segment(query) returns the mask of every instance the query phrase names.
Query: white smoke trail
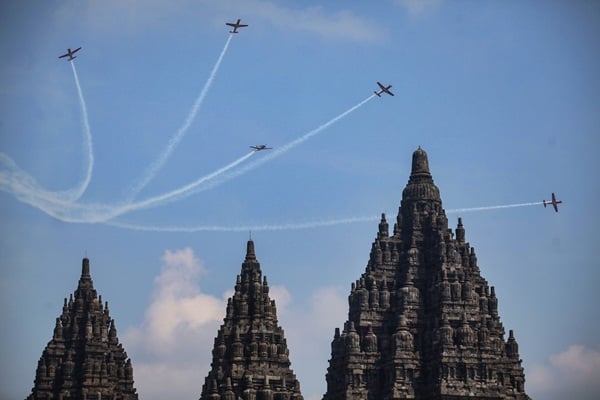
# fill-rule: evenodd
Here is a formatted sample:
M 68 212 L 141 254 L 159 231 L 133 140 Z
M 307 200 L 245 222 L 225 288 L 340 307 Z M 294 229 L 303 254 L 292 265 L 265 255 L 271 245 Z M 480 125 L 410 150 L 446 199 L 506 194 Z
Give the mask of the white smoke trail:
M 222 51 L 218 59 L 211 72 L 207 81 L 202 89 L 184 123 L 169 141 L 167 146 L 163 152 L 158 158 L 150 167 L 142 179 L 131 191 L 128 197 L 131 200 L 151 181 L 166 162 L 176 147 L 182 139 L 192 124 L 216 75 L 234 34 L 230 34 Z
M 45 202 L 66 205 L 77 201 L 85 192 L 91 180 L 94 163 L 93 146 L 91 132 L 86 105 L 75 67 L 73 62 L 70 62 L 78 94 L 82 115 L 82 121 L 84 137 L 85 157 L 87 165 L 85 175 L 81 183 L 75 188 L 62 191 L 50 191 L 43 188 L 39 185 L 33 177 L 17 166 L 15 162 L 9 157 L 3 153 L 0 153 L 0 163 L 8 170 L 0 172 L 0 188 L 4 188 L 5 191 L 13 191 L 21 200 L 30 199 L 24 202 L 36 206 L 32 203 L 36 197 Z
M 192 226 L 188 227 L 182 226 L 158 226 L 133 224 L 114 221 L 104 222 L 108 225 L 120 228 L 140 231 L 161 232 L 177 232 L 190 233 L 206 231 L 225 232 L 269 231 L 293 230 L 317 228 L 344 224 L 348 224 L 366 222 L 375 222 L 380 220 L 381 216 L 360 216 L 356 217 L 312 221 L 300 223 L 270 224 L 233 226 L 211 225 Z M 483 211 L 540 205 L 544 202 L 533 202 L 531 203 L 522 203 L 514 204 L 467 208 L 447 210 L 446 213 L 453 213 L 477 211 Z
M 114 221 L 105 222 L 106 225 L 127 229 L 140 231 L 163 232 L 178 232 L 191 233 L 205 231 L 228 232 L 268 231 L 294 230 L 333 226 L 335 225 L 377 221 L 381 217 L 373 216 L 365 217 L 354 217 L 339 219 L 313 221 L 301 223 L 272 224 L 237 226 L 206 225 L 202 226 L 188 227 L 168 226 L 162 227 L 158 226 L 140 225 L 125 223 Z
M 0 159 L 9 170 L 0 172 L 0 189 L 11 192 L 21 201 L 31 205 L 64 222 L 94 223 L 109 219 L 127 212 L 160 205 L 178 198 L 202 183 L 215 177 L 238 165 L 255 153 L 250 153 L 222 168 L 183 187 L 165 194 L 134 203 L 130 200 L 122 204 L 74 204 L 83 195 L 91 180 L 94 162 L 91 131 L 85 102 L 74 63 L 71 63 L 82 112 L 82 119 L 87 147 L 87 154 L 88 166 L 84 180 L 78 188 L 65 191 L 55 192 L 45 190 L 30 175 L 18 168 L 12 159 L 0 152 Z M 132 199 L 154 176 L 169 156 L 191 125 L 213 81 L 233 35 L 230 35 L 213 69 L 207 82 L 202 90 L 184 124 L 170 141 L 167 149 L 161 156 L 151 172 L 131 196 Z
M 113 205 L 105 204 L 76 204 L 57 197 L 41 188 L 31 176 L 15 169 L 16 165 L 7 156 L 5 164 L 13 170 L 13 174 L 0 173 L 0 188 L 13 193 L 21 201 L 31 205 L 64 222 L 93 223 L 104 222 L 129 212 L 162 205 L 172 201 L 178 200 L 200 191 L 212 188 L 251 170 L 268 161 L 283 154 L 322 131 L 363 105 L 375 96 L 371 95 L 356 105 L 297 139 L 279 148 L 256 162 L 227 175 L 227 171 L 231 170 L 252 156 L 255 151 L 249 153 L 220 169 L 176 190 L 135 203 L 130 200 L 122 204 Z M 327 222 L 324 226 L 335 224 L 335 222 Z M 218 178 L 224 175 L 224 179 Z
M 244 167 L 227 174 L 227 172 L 243 162 L 257 152 L 255 150 L 222 168 L 187 185 L 173 191 L 141 201 L 134 203 L 128 203 L 117 208 L 107 214 L 98 217 L 92 222 L 103 222 L 109 220 L 125 213 L 146 208 L 162 205 L 172 201 L 179 200 L 198 192 L 213 188 L 227 181 L 243 174 L 274 158 L 283 154 L 317 134 L 321 132 L 333 124 L 357 109 L 376 96 L 372 95 L 366 99 L 313 130 L 309 132 L 297 139 L 279 148 L 259 160 Z
M 449 213 L 472 212 L 475 211 L 486 211 L 499 209 L 503 209 L 521 207 L 540 205 L 544 202 L 532 202 L 530 203 L 523 203 L 504 205 L 489 206 L 479 207 L 467 208 L 447 210 L 446 212 Z
M 94 163 L 93 149 L 91 131 L 89 124 L 87 109 L 79 81 L 74 62 L 70 61 L 76 85 L 82 113 L 82 120 L 85 138 L 85 142 L 87 149 L 87 168 L 84 180 L 83 181 L 78 189 L 71 191 L 66 192 L 68 193 L 72 193 L 72 197 L 69 200 L 73 202 L 77 201 L 85 192 L 91 180 Z
M 200 188 L 196 189 L 193 193 L 195 193 L 216 187 L 230 180 L 248 172 L 269 161 L 284 154 L 290 150 L 316 135 L 362 106 L 376 96 L 373 94 L 356 105 L 316 128 L 296 139 L 278 148 L 261 158 L 227 174 L 220 175 L 218 178 L 213 180 Z
M 254 150 L 229 164 L 191 183 L 167 193 L 133 203 L 126 204 L 115 209 L 106 215 L 100 216 L 93 222 L 102 222 L 116 217 L 125 213 L 142 209 L 159 206 L 188 196 L 193 193 L 193 189 L 205 182 L 209 181 L 215 178 L 240 164 L 255 154 Z
M 85 207 L 71 202 L 55 192 L 48 191 L 42 188 L 31 176 L 14 165 L 10 165 L 8 170 L 0 171 L 0 189 L 13 194 L 17 199 L 38 209 L 59 220 L 67 222 L 84 222 L 68 216 L 72 214 L 71 210 L 75 209 L 78 210 Z M 4 155 L 0 154 L 2 160 L 6 165 L 6 161 L 10 159 Z
M 255 151 L 249 153 L 222 168 L 187 185 L 167 193 L 134 203 L 130 200 L 123 204 L 112 205 L 108 204 L 77 204 L 57 197 L 53 192 L 49 192 L 41 188 L 30 175 L 20 171 L 8 157 L 4 160 L 6 165 L 13 170 L 12 174 L 0 171 L 0 189 L 11 192 L 22 201 L 35 207 L 58 219 L 66 222 L 95 223 L 104 222 L 129 212 L 162 205 L 188 196 L 199 191 L 214 187 L 247 172 L 272 159 L 288 151 L 322 131 L 363 105 L 375 96 L 372 95 L 351 108 L 297 139 L 281 147 L 254 163 L 227 175 L 226 172 L 234 168 L 252 156 Z M 334 225 L 340 223 L 358 222 L 372 217 L 359 217 L 340 220 L 321 221 L 302 224 L 274 225 L 266 225 L 256 230 L 295 229 Z M 216 229 L 230 229 L 226 227 L 212 227 Z M 224 174 L 225 179 L 217 179 Z
M 164 194 L 133 203 L 115 204 L 83 204 L 73 203 L 57 197 L 54 193 L 45 190 L 28 174 L 20 170 L 10 158 L 0 152 L 0 162 L 9 168 L 5 171 L 0 171 L 0 189 L 14 194 L 19 200 L 43 211 L 55 218 L 64 222 L 85 223 L 97 223 L 106 221 L 126 213 L 142 209 L 159 206 L 189 196 L 195 187 L 218 176 L 235 167 L 249 158 L 256 152 L 252 151 L 227 165 L 189 184 Z

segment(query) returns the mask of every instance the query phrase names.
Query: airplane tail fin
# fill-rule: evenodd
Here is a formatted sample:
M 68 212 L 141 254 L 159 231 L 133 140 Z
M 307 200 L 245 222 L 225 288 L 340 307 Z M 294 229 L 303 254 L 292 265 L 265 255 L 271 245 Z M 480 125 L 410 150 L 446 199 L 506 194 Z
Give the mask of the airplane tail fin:
M 544 199 L 543 201 L 543 204 L 545 208 L 547 207 L 547 203 Z
M 381 97 L 380 93 L 379 93 L 376 91 L 374 91 L 374 95 L 375 94 L 379 97 Z

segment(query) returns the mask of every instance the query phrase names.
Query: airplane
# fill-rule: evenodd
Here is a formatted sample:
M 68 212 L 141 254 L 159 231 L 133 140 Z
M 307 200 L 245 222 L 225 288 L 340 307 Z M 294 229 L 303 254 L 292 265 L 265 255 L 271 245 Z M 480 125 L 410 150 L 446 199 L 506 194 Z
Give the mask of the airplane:
M 254 149 L 255 151 L 259 151 L 269 149 L 273 149 L 270 147 L 265 146 L 267 145 L 257 145 L 255 146 L 249 146 L 249 147 Z
M 381 94 L 385 93 L 389 95 L 394 96 L 394 95 L 389 89 L 393 86 L 391 85 L 385 86 L 379 82 L 377 82 L 381 90 L 379 91 L 374 91 L 375 94 L 379 97 L 381 97 Z
M 558 204 L 560 204 L 563 202 L 560 200 L 556 200 L 555 194 L 553 192 L 552 195 L 552 200 L 550 201 L 543 200 L 543 204 L 545 208 L 548 204 L 551 204 L 556 212 L 558 212 Z
M 236 23 L 227 23 L 225 24 L 234 28 L 230 33 L 240 33 L 236 30 L 239 28 L 247 27 L 249 25 L 242 24 L 240 23 L 241 19 L 238 19 Z
M 69 57 L 68 60 L 69 61 L 70 61 L 77 57 L 73 55 L 81 49 L 81 47 L 78 48 L 72 51 L 69 47 L 66 53 L 58 57 L 59 58 Z

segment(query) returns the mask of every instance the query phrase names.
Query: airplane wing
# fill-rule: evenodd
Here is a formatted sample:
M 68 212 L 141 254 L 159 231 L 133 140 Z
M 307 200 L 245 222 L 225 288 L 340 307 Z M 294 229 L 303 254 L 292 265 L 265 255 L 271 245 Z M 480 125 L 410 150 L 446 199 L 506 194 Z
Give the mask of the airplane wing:
M 62 55 L 57 58 L 63 58 L 68 56 L 69 54 L 68 53 L 63 55 Z
M 225 24 L 232 27 L 236 27 L 236 24 L 234 23 L 227 23 Z
M 378 86 L 383 90 L 386 90 L 385 86 L 379 82 L 377 82 Z
M 558 203 L 559 203 L 556 199 L 556 197 L 554 192 L 552 192 L 552 204 L 555 211 L 556 212 L 558 212 Z
M 241 28 L 242 27 L 246 27 L 249 25 L 245 24 L 238 24 L 237 26 Z

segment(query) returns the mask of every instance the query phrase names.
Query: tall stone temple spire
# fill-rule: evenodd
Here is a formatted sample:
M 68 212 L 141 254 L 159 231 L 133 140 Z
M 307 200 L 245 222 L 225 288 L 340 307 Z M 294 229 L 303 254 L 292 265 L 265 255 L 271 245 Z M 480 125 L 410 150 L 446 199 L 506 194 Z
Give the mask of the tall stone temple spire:
M 290 367 L 289 353 L 283 330 L 278 324 L 275 301 L 270 299 L 267 278 L 262 276 L 260 265 L 256 258 L 253 240 L 248 240 L 247 251 L 242 267 L 241 274 L 237 276 L 234 295 L 228 299 L 225 318 L 215 338 L 211 368 L 203 386 L 200 400 L 302 400 L 299 383 Z
M 431 176 L 426 152 L 420 148 L 413 153 L 411 175 L 402 195 L 402 200 L 391 237 L 386 217 L 382 217 L 365 272 L 352 286 L 349 298 L 349 318 L 342 330 L 336 329 L 331 346 L 331 357 L 326 378 L 328 388 L 323 400 L 352 400 L 433 399 L 437 400 L 476 399 L 529 399 L 524 390 L 524 373 L 518 353 L 518 346 L 512 330 L 505 341 L 505 331 L 498 314 L 498 301 L 495 291 L 481 275 L 474 248 L 465 240 L 465 230 L 460 217 L 454 233 L 449 227 L 438 189 Z
M 62 313 L 56 320 L 53 337 L 44 350 L 39 360 L 33 389 L 27 400 L 45 400 L 49 399 L 64 400 L 72 399 L 83 400 L 117 399 L 122 400 L 137 400 L 138 396 L 134 387 L 132 363 L 118 339 L 114 320 L 110 316 L 108 302 L 103 306 L 101 297 L 96 292 L 90 275 L 89 260 L 84 258 L 82 264 L 82 273 L 75 293 L 70 295 L 69 301 L 65 298 Z

